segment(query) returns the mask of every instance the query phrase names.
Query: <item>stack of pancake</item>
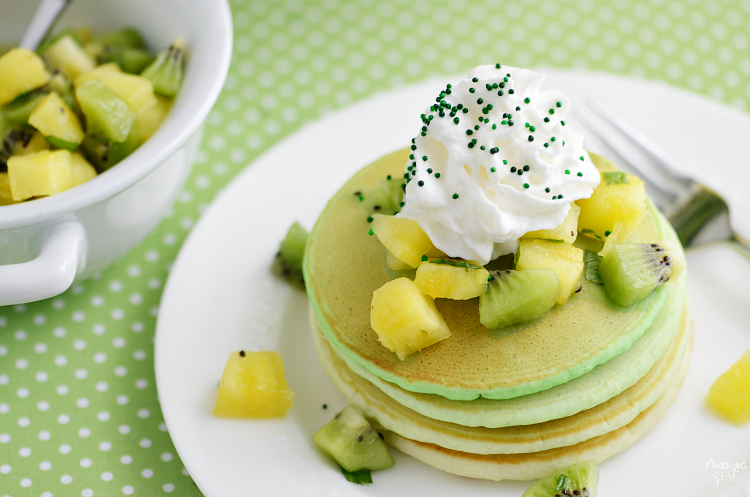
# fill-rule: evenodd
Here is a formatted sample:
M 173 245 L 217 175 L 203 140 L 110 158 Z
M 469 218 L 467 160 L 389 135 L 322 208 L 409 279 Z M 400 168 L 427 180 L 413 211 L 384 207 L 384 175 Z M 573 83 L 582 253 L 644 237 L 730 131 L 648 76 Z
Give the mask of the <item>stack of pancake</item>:
M 479 322 L 477 299 L 462 301 L 436 299 L 436 304 L 453 335 L 403 360 L 380 344 L 370 325 L 370 305 L 373 291 L 395 277 L 384 262 L 385 249 L 376 237 L 368 235 L 369 225 L 355 194 L 373 188 L 388 175 L 401 178 L 408 151 L 390 154 L 357 173 L 330 201 L 312 231 L 305 256 L 305 279 L 311 306 L 311 322 L 317 353 L 328 376 L 349 401 L 361 408 L 392 446 L 434 467 L 463 476 L 488 479 L 538 479 L 580 460 L 603 461 L 631 445 L 657 422 L 672 403 L 687 372 L 691 342 L 691 324 L 686 305 L 686 275 L 664 285 L 643 300 L 625 309 L 608 301 L 601 287 L 582 278 L 582 288 L 563 306 L 555 306 L 545 318 L 524 326 L 496 331 L 485 329 Z M 678 240 L 664 217 L 650 203 L 647 217 L 634 234 L 643 243 Z

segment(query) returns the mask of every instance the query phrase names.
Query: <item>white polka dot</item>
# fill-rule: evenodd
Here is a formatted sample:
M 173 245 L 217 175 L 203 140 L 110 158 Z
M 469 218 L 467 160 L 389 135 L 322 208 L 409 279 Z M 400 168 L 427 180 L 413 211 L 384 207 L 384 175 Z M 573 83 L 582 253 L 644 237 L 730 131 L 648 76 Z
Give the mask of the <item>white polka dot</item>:
M 141 389 L 145 389 L 148 385 L 148 381 L 144 379 L 140 379 L 135 382 L 135 384 L 136 388 Z
M 7 375 L 3 374 L 1 375 L 0 376 L 0 385 L 7 385 L 9 382 L 9 378 Z
M 60 446 L 59 451 L 63 454 L 67 454 L 71 452 L 71 448 L 70 445 L 66 444 L 64 444 Z
M 30 448 L 24 447 L 19 450 L 19 455 L 22 457 L 28 457 L 30 456 L 32 452 Z
M 22 427 L 28 427 L 31 423 L 30 419 L 27 417 L 20 417 L 18 421 L 18 425 Z
M 102 411 L 97 414 L 97 418 L 101 421 L 104 422 L 110 419 L 110 414 L 106 411 Z
M 29 395 L 29 390 L 26 388 L 20 388 L 22 389 L 18 389 L 16 393 L 19 398 L 27 398 Z
M 154 472 L 150 469 L 144 469 L 141 474 L 145 478 L 150 478 L 153 476 Z
M 134 490 L 133 486 L 127 485 L 122 488 L 122 490 L 123 494 L 128 495 L 129 495 L 133 494 Z
M 0 414 L 5 414 L 9 412 L 10 410 L 10 406 L 6 403 L 0 403 Z
M 39 466 L 41 470 L 46 471 L 48 471 L 52 466 L 50 462 L 48 461 L 42 461 Z
M 16 368 L 21 369 L 26 369 L 28 366 L 28 362 L 27 360 L 22 358 L 23 359 L 18 359 L 15 363 Z
M 118 431 L 122 434 L 128 434 L 130 431 L 130 427 L 127 425 L 121 425 L 120 427 L 119 425 Z
M 141 440 L 140 439 L 139 445 L 143 448 L 147 448 L 151 447 L 152 443 L 151 440 L 145 438 Z
M 53 494 L 50 492 L 46 491 L 41 494 L 41 497 L 53 497 Z
M 106 354 L 102 352 L 98 352 L 93 356 L 94 362 L 100 364 L 106 361 L 107 357 L 107 355 Z
M 75 376 L 76 378 L 81 380 L 87 378 L 88 374 L 88 371 L 84 368 L 80 368 L 75 371 Z
M 56 388 L 56 392 L 60 395 L 66 395 L 69 391 L 68 387 L 65 385 L 60 385 Z
M 114 369 L 114 372 L 116 376 L 121 377 L 127 374 L 127 368 L 126 368 L 123 366 L 119 366 Z
M 56 357 L 54 361 L 56 365 L 61 367 L 66 365 L 68 361 L 66 357 L 61 355 L 60 355 Z
M 141 274 L 141 270 L 140 266 L 136 265 L 130 265 L 127 269 L 127 271 L 128 275 L 132 277 L 136 277 L 140 275 Z
M 172 460 L 173 459 L 173 455 L 170 453 L 164 453 L 161 455 L 161 459 L 166 462 L 168 462 Z
M 132 463 L 133 458 L 129 455 L 124 455 L 120 458 L 120 462 L 123 464 L 128 464 Z
M 109 387 L 107 383 L 103 381 L 96 383 L 96 387 L 95 387 L 98 392 L 103 392 L 107 391 Z
M 68 423 L 70 421 L 70 417 L 66 414 L 62 414 L 58 416 L 58 423 L 63 424 L 63 425 Z
M 4 356 L 7 355 L 8 350 L 6 346 L 2 345 L 0 345 L 0 356 Z
M 49 402 L 43 400 L 37 403 L 37 409 L 41 411 L 46 411 L 48 410 L 50 406 Z
M 11 440 L 11 436 L 10 435 L 6 433 L 2 433 L 1 435 L 0 433 L 0 443 L 6 444 L 7 443 Z
M 144 360 L 146 357 L 146 352 L 142 350 L 138 350 L 133 353 L 133 355 L 134 359 L 140 361 L 140 360 Z
M 88 468 L 91 467 L 92 463 L 92 460 L 88 458 L 85 458 L 80 461 L 80 466 L 84 468 Z
M 18 313 L 22 313 L 25 312 L 26 308 L 26 305 L 24 304 L 19 304 L 14 306 L 13 306 L 15 311 Z
M 111 450 L 112 446 L 110 442 L 106 441 L 105 441 L 99 444 L 99 446 L 100 450 L 105 451 L 105 452 Z
M 23 341 L 27 339 L 27 334 L 25 330 L 17 330 L 14 334 L 15 339 L 19 341 Z
M 110 472 L 105 472 L 101 474 L 101 479 L 104 481 L 111 481 L 113 478 L 113 474 Z
M 63 475 L 60 479 L 60 481 L 64 484 L 70 484 L 73 480 L 72 476 L 68 475 Z
M 129 400 L 127 396 L 123 395 L 121 395 L 117 397 L 116 402 L 120 405 L 125 405 L 127 404 Z
M 137 413 L 138 417 L 144 419 L 150 416 L 150 411 L 146 409 L 140 409 Z
M 190 476 L 188 470 L 184 467 L 183 466 L 182 473 L 182 474 L 186 476 Z
M 100 323 L 96 324 L 92 327 L 93 334 L 100 335 L 106 332 L 106 328 L 103 324 Z
M 62 298 L 58 298 L 53 300 L 52 304 L 54 309 L 56 310 L 60 310 L 65 307 L 65 302 Z
M 104 300 L 102 296 L 98 295 L 96 295 L 91 298 L 90 302 L 93 307 L 100 307 L 104 304 Z
M 34 316 L 33 321 L 36 325 L 40 326 L 46 323 L 47 321 L 46 316 L 45 316 L 41 314 L 38 314 Z
M 35 377 L 37 381 L 42 383 L 47 381 L 49 377 L 47 373 L 43 371 L 41 371 L 37 373 Z
M 164 492 L 169 493 L 173 492 L 175 488 L 174 484 L 168 483 L 162 487 L 164 491 Z
M 45 430 L 46 431 L 41 431 L 38 436 L 39 439 L 43 441 L 45 441 L 49 440 L 51 436 L 50 432 Z
M 124 347 L 126 343 L 125 339 L 121 337 L 118 337 L 114 339 L 112 343 L 115 348 L 120 348 Z
M 3 317 L 0 317 L 0 327 L 4 327 L 7 326 L 7 319 Z
M 125 314 L 123 310 L 121 309 L 113 309 L 111 313 L 111 316 L 113 320 L 122 320 Z
M 47 350 L 47 345 L 44 343 L 36 343 L 34 347 L 35 352 L 41 354 L 46 352 Z
M 77 295 L 82 293 L 84 291 L 84 287 L 81 285 L 79 284 L 77 284 L 73 286 L 71 290 L 73 293 Z
M 28 478 L 23 478 L 20 482 L 20 484 L 21 486 L 26 488 L 32 485 L 32 480 L 31 480 Z
M 123 287 L 123 284 L 118 280 L 112 280 L 109 285 L 109 287 L 110 291 L 115 292 L 115 293 L 121 291 Z
M 78 431 L 78 435 L 83 438 L 87 438 L 89 437 L 91 433 L 90 429 L 86 428 L 82 428 Z
M 73 346 L 75 350 L 82 350 L 86 348 L 86 342 L 83 340 L 79 339 L 74 342 Z
M 82 497 L 92 497 L 94 494 L 93 490 L 91 489 L 84 489 L 81 493 Z
M 4 465 L 0 466 L 0 473 L 5 474 L 6 474 L 10 473 L 12 469 L 10 465 L 6 464 L 2 464 Z
M 165 432 L 167 431 L 167 427 L 165 423 L 160 423 L 158 426 L 159 430 L 163 432 Z

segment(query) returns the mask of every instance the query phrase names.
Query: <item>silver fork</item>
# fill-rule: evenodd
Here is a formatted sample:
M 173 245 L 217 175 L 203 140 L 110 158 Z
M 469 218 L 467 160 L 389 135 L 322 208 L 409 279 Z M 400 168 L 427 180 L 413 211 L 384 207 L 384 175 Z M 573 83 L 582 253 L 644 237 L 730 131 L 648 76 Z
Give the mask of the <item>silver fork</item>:
M 575 117 L 587 130 L 620 158 L 623 164 L 643 179 L 650 196 L 668 219 L 685 247 L 718 241 L 732 241 L 750 259 L 750 241 L 736 232 L 731 226 L 728 205 L 720 195 L 686 175 L 676 161 L 650 139 L 602 105 L 589 99 L 585 108 L 578 107 Z

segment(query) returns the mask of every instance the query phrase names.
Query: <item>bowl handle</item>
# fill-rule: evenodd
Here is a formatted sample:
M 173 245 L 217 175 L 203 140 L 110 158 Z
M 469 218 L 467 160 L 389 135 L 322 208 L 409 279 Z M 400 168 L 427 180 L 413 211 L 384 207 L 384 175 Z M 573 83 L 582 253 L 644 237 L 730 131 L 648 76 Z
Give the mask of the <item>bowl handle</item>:
M 85 264 L 86 240 L 84 228 L 77 221 L 67 221 L 51 225 L 40 233 L 40 254 L 33 260 L 23 263 L 0 266 L 0 306 L 32 302 L 52 297 L 60 294 L 69 288 L 73 281 L 79 266 Z

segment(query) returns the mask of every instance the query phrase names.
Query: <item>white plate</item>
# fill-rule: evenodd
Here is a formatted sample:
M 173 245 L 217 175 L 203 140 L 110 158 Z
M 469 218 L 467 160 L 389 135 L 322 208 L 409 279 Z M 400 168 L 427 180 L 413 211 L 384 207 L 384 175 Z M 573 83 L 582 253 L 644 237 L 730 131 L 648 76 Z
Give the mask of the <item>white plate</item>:
M 444 474 L 393 450 L 396 467 L 373 475 L 374 484 L 360 487 L 346 481 L 335 466 L 312 444 L 312 434 L 346 404 L 318 365 L 308 329 L 306 296 L 273 277 L 268 270 L 286 230 L 295 219 L 310 229 L 328 199 L 356 170 L 385 153 L 404 147 L 420 125 L 419 115 L 443 86 L 447 78 L 377 96 L 326 117 L 292 135 L 259 158 L 220 195 L 191 233 L 174 265 L 162 299 L 156 337 L 156 377 L 164 416 L 176 447 L 191 476 L 207 497 L 258 495 L 404 495 L 408 492 L 434 496 L 476 495 L 519 496 L 527 483 L 476 481 Z M 750 263 L 726 246 L 715 246 L 689 254 L 691 307 L 695 321 L 695 343 L 690 373 L 674 406 L 657 426 L 631 448 L 601 465 L 601 495 L 609 497 L 632 495 L 636 486 L 646 495 L 750 495 L 750 470 L 727 471 L 733 464 L 750 465 L 750 427 L 734 427 L 707 412 L 703 401 L 712 382 L 750 347 L 749 321 Z M 723 192 L 750 186 L 750 168 L 745 167 L 747 138 L 750 134 L 750 118 L 700 97 L 658 84 L 608 75 L 556 72 L 544 84 L 562 89 L 574 103 L 591 94 L 651 136 L 701 177 L 721 182 Z M 230 351 L 240 350 L 278 350 L 284 359 L 288 382 L 295 393 L 295 406 L 283 420 L 252 421 L 219 419 L 211 416 L 218 381 Z

